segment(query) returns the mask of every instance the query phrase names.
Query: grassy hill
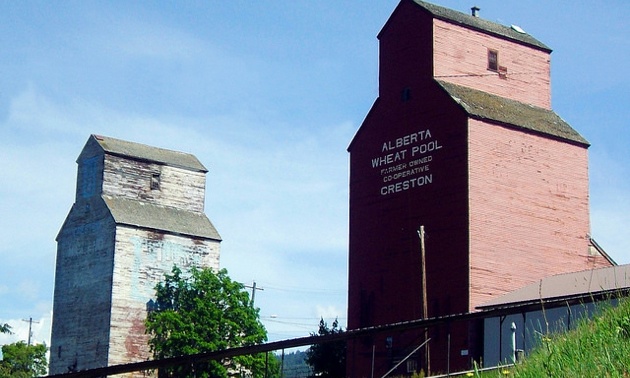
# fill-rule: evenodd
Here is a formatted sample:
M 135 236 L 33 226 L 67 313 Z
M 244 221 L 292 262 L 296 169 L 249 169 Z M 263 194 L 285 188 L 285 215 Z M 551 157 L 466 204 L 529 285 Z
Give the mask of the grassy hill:
M 543 337 L 541 346 L 535 350 L 520 364 L 510 369 L 503 369 L 482 375 L 473 374 L 478 377 L 567 377 L 630 377 L 630 300 L 624 299 L 615 307 L 602 308 L 601 314 L 590 320 L 585 320 L 574 330 L 566 333 L 550 335 Z

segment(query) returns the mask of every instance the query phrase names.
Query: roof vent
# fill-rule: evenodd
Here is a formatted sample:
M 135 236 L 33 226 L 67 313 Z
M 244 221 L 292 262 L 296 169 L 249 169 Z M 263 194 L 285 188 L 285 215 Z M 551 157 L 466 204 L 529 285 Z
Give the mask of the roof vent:
M 475 17 L 479 17 L 479 14 L 480 8 L 476 6 L 472 6 L 474 7 L 471 7 L 472 16 Z

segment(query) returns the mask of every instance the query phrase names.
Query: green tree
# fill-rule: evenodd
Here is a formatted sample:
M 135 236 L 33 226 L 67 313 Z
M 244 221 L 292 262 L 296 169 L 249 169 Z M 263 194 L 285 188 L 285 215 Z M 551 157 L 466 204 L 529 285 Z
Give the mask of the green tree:
M 12 334 L 11 330 L 11 326 L 10 325 L 5 323 L 6 324 L 0 324 L 0 333 Z
M 312 368 L 315 376 L 326 378 L 338 378 L 345 377 L 346 371 L 346 343 L 344 340 L 336 341 L 312 345 L 306 352 L 306 361 Z M 329 329 L 327 324 L 322 318 L 319 324 L 319 329 L 317 334 L 311 333 L 312 336 L 321 336 L 344 333 L 343 329 L 339 326 L 337 318 Z
M 146 331 L 150 336 L 149 342 L 153 355 L 157 359 L 215 351 L 264 343 L 267 339 L 266 331 L 259 319 L 259 311 L 251 305 L 249 296 L 243 285 L 230 279 L 225 268 L 215 273 L 210 269 L 193 269 L 188 273 L 183 273 L 179 268 L 174 267 L 171 274 L 167 274 L 164 281 L 156 285 L 156 301 L 146 320 Z M 265 373 L 265 354 L 239 356 L 218 361 L 209 361 L 189 366 L 173 367 L 159 373 L 163 376 L 190 377 L 223 377 L 244 372 L 255 377 L 263 377 Z
M 3 359 L 0 362 L 0 378 L 27 378 L 45 375 L 47 371 L 47 363 L 46 356 L 47 348 L 44 344 L 31 345 L 27 345 L 24 341 L 13 343 L 2 346 L 2 355 Z

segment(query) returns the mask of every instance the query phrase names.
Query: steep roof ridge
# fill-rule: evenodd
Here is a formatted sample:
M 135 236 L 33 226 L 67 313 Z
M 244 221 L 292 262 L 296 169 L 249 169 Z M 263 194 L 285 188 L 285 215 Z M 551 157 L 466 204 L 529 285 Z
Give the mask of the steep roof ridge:
M 548 46 L 526 33 L 518 31 L 514 28 L 490 21 L 474 16 L 444 7 L 433 4 L 420 0 L 411 0 L 416 4 L 432 14 L 436 18 L 449 22 L 454 23 L 512 40 L 549 52 L 553 51 Z
M 191 154 L 160 148 L 99 135 L 90 135 L 101 147 L 106 153 L 119 156 L 132 158 L 132 159 L 148 161 L 195 171 L 204 172 L 208 171 L 195 156 Z

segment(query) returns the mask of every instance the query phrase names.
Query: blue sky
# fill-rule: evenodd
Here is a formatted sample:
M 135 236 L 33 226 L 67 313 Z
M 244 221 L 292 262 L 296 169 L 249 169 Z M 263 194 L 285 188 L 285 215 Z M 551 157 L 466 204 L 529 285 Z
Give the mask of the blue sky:
M 27 338 L 28 318 L 34 318 L 34 340 L 41 342 L 49 338 L 57 234 L 73 202 L 76 176 L 76 159 L 90 134 L 100 134 L 194 154 L 208 167 L 206 212 L 223 237 L 221 263 L 234 279 L 249 285 L 255 280 L 262 291 L 256 292 L 256 303 L 272 340 L 303 336 L 316 330 L 319 319 L 346 321 L 348 177 L 347 146 L 378 94 L 378 46 L 376 36 L 398 2 L 278 1 L 153 2 L 143 1 L 0 2 L 0 221 L 0 323 L 10 322 L 17 334 L 0 336 L 0 344 Z M 516 24 L 552 48 L 552 99 L 554 110 L 590 141 L 591 225 L 593 236 L 618 263 L 629 263 L 630 189 L 630 76 L 629 1 L 615 0 L 589 2 L 476 0 L 472 2 L 436 0 L 437 4 L 465 12 L 477 4 L 482 18 L 508 25 Z

